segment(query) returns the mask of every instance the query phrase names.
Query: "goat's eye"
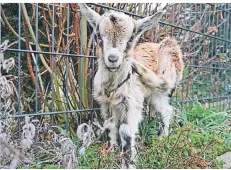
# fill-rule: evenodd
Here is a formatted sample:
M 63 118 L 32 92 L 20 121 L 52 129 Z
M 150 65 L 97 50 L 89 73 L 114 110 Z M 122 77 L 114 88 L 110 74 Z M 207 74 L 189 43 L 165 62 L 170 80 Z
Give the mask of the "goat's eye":
M 99 46 L 102 46 L 103 45 L 103 41 L 99 32 L 96 34 L 96 35 Z
M 127 42 L 127 46 L 126 49 L 129 50 L 132 46 L 132 42 Z
M 101 39 L 98 40 L 99 46 L 102 46 L 103 44 L 103 40 Z
M 96 35 L 97 39 L 101 39 L 101 36 L 99 32 L 97 32 Z

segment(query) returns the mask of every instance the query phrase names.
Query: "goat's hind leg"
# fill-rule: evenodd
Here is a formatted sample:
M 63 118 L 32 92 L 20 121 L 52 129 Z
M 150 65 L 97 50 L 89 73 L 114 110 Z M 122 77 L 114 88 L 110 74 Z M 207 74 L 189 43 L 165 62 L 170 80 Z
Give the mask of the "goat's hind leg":
M 158 95 L 157 93 L 152 95 L 151 103 L 152 107 L 156 109 L 157 113 L 160 114 L 162 121 L 164 125 L 162 132 L 161 131 L 160 135 L 165 135 L 165 136 L 169 135 L 170 125 L 170 124 L 172 120 L 174 115 L 173 108 L 169 103 L 169 97 L 164 94 L 159 93 Z

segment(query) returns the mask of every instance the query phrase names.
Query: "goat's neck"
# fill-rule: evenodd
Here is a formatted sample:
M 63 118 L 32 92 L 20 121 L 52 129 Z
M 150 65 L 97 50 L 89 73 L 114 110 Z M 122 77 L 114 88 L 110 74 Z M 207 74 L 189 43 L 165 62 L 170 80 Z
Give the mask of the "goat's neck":
M 125 58 L 118 71 L 114 72 L 109 71 L 106 66 L 104 62 L 103 63 L 103 59 L 99 59 L 99 71 L 100 71 L 102 76 L 101 79 L 102 87 L 103 87 L 108 90 L 111 90 L 117 88 L 119 84 L 125 80 L 128 76 L 128 75 L 131 71 L 131 59 L 129 58 Z

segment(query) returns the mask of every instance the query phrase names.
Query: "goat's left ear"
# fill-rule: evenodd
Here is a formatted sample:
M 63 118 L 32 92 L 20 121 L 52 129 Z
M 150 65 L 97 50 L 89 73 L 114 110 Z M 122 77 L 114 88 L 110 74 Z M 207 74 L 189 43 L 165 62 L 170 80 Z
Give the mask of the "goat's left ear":
M 159 21 L 163 14 L 163 12 L 161 11 L 157 12 L 154 15 L 146 17 L 142 19 L 140 19 L 135 22 L 136 24 L 136 29 L 138 34 L 141 34 L 150 29 Z

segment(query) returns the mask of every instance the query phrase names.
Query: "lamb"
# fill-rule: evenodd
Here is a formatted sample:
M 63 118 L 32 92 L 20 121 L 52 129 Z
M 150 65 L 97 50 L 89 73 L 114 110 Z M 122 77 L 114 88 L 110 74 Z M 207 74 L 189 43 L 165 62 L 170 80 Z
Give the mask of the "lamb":
M 122 152 L 124 152 L 125 157 L 122 161 L 122 168 L 134 168 L 135 156 L 136 156 L 135 141 L 135 136 L 138 131 L 138 126 L 142 119 L 142 113 L 144 98 L 150 96 L 150 101 L 154 100 L 154 94 L 163 94 L 169 89 L 167 81 L 163 78 L 157 76 L 151 69 L 135 60 L 133 56 L 133 51 L 136 44 L 141 35 L 159 21 L 163 13 L 164 12 L 160 11 L 151 16 L 139 20 L 135 20 L 121 12 L 113 11 L 107 11 L 101 16 L 85 4 L 78 4 L 83 15 L 85 15 L 88 21 L 95 31 L 100 47 L 99 52 L 98 65 L 98 69 L 94 79 L 94 90 L 93 95 L 95 99 L 101 105 L 101 113 L 104 119 L 112 118 L 111 121 L 113 122 L 110 127 L 110 131 L 109 135 L 110 139 L 110 145 L 112 146 L 117 143 L 117 125 L 119 128 L 119 133 L 122 145 Z M 169 122 L 165 121 L 167 127 L 169 126 Z

